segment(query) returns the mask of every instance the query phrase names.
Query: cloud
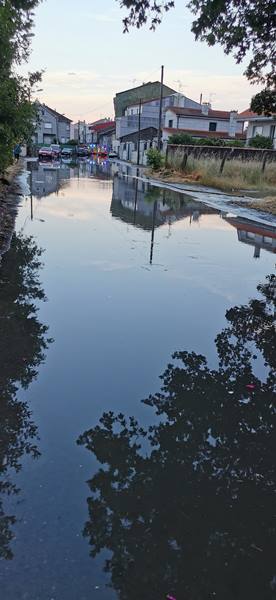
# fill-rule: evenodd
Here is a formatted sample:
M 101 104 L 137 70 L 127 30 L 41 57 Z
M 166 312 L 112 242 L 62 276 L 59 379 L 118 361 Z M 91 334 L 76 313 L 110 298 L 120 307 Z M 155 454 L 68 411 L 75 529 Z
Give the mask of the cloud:
M 52 106 L 61 112 L 66 114 L 75 121 L 80 118 L 91 121 L 104 116 L 113 116 L 113 98 L 116 92 L 133 87 L 147 81 L 154 81 L 159 79 L 160 69 L 152 71 L 141 71 L 135 73 L 135 83 L 130 73 L 103 75 L 95 70 L 82 70 L 75 72 L 61 71 L 49 71 L 44 74 L 42 83 L 43 93 L 39 95 L 40 100 Z M 178 89 L 178 79 L 182 84 L 181 92 L 198 102 L 202 92 L 204 101 L 211 101 L 213 108 L 229 110 L 234 109 L 241 110 L 249 107 L 251 96 L 259 91 L 260 87 L 250 85 L 243 75 L 220 75 L 201 70 L 193 70 L 185 69 L 181 70 L 165 69 L 165 83 L 174 89 Z

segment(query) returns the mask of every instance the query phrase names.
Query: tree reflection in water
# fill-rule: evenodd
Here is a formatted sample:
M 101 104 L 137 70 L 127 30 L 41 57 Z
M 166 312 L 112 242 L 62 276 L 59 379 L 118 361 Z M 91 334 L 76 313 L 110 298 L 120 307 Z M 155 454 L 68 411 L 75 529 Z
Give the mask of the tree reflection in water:
M 38 272 L 41 266 L 40 258 L 42 251 L 35 243 L 32 238 L 14 234 L 12 240 L 10 250 L 3 256 L 0 271 L 0 435 L 0 558 L 10 559 L 13 555 L 10 547 L 10 543 L 13 537 L 11 526 L 15 521 L 15 516 L 5 514 L 3 504 L 4 494 L 18 493 L 19 491 L 11 481 L 9 475 L 11 469 L 20 470 L 22 457 L 27 453 L 36 458 L 39 454 L 36 444 L 37 429 L 31 418 L 31 413 L 26 403 L 17 399 L 17 391 L 19 386 L 27 388 L 37 374 L 37 368 L 44 358 L 44 353 L 50 340 L 46 338 L 47 327 L 41 324 L 37 317 L 37 308 L 34 301 L 45 300 L 45 294 L 41 287 L 38 276 Z
M 275 276 L 269 276 L 265 284 L 258 287 L 263 299 L 253 300 L 247 305 L 230 309 L 226 312 L 227 326 L 215 339 L 220 366 L 214 371 L 208 367 L 205 357 L 191 352 L 176 352 L 162 377 L 162 391 L 143 401 L 155 409 L 162 421 L 144 431 L 134 419 L 106 412 L 97 426 L 83 434 L 78 441 L 92 451 L 102 466 L 89 482 L 91 495 L 88 499 L 89 517 L 83 534 L 90 539 L 92 557 L 106 547 L 112 554 L 104 569 L 111 574 L 111 582 L 120 599 L 159 600 L 170 594 L 178 600 L 203 600 L 215 598 L 221 600 L 263 600 L 275 598 L 276 586 L 275 539 L 275 372 Z M 258 378 L 261 358 L 264 364 L 264 379 Z M 144 449 L 147 443 L 151 449 L 146 453 Z

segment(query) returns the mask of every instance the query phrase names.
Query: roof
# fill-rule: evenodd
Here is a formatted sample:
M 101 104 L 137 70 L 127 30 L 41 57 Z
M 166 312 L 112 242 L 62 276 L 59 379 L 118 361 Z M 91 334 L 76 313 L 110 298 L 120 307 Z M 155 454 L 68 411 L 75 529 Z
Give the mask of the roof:
M 155 82 L 150 82 L 144 83 L 138 86 L 119 92 L 116 93 L 116 96 L 118 96 L 125 93 L 130 91 L 135 90 L 146 87 L 147 86 L 157 85 L 157 84 L 161 85 L 160 81 L 153 81 Z M 172 89 L 172 93 L 176 93 L 175 90 Z M 168 87 L 167 85 L 166 87 Z
M 205 119 L 207 118 L 226 119 L 230 119 L 231 112 L 229 111 L 216 110 L 210 109 L 208 110 L 208 114 L 204 114 L 201 109 L 188 108 L 176 107 L 168 107 L 167 110 L 169 110 L 173 112 L 178 115 L 187 116 L 194 116 Z
M 248 108 L 248 109 L 245 110 L 238 114 L 238 117 L 244 117 L 249 118 L 258 117 L 257 113 L 255 113 Z
M 116 126 L 115 121 L 108 121 L 108 122 L 96 124 L 94 125 L 89 125 L 89 129 L 92 131 L 101 132 L 105 130 L 114 129 Z
M 236 139 L 242 139 L 240 140 L 246 139 L 246 137 L 244 133 L 236 133 L 235 137 L 229 135 L 229 133 L 225 132 L 215 131 L 197 130 L 187 129 L 167 128 L 163 128 L 163 131 L 165 131 L 171 134 L 176 134 L 183 133 L 188 134 L 194 137 L 196 136 L 210 138 Z
M 251 120 L 261 120 L 259 119 L 265 120 L 270 119 L 275 119 L 276 117 L 275 113 L 274 115 L 267 116 L 263 114 L 258 114 L 254 112 L 249 109 L 247 109 L 238 114 L 238 119 L 242 121 L 243 119 L 244 121 Z
M 51 108 L 45 104 L 41 104 L 42 109 L 43 107 L 50 111 L 53 114 L 60 120 L 63 120 L 71 123 L 73 121 L 64 115 L 58 112 L 54 109 Z
M 144 128 L 140 130 L 140 139 L 141 141 L 145 141 L 152 138 L 155 134 L 156 137 L 158 131 L 156 127 L 150 127 Z M 139 136 L 139 131 L 135 131 L 128 134 L 126 134 L 120 137 L 120 141 L 122 142 L 126 141 L 130 141 L 133 139 L 137 138 L 138 134 Z M 145 136 L 147 137 L 142 137 Z

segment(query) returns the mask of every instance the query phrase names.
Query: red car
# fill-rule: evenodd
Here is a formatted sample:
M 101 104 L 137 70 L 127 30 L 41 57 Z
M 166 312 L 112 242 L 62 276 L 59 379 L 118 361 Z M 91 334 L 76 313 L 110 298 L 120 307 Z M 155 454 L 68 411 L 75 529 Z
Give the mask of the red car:
M 49 147 L 41 147 L 38 154 L 40 160 L 46 159 L 48 160 L 54 158 L 54 154 L 51 148 Z

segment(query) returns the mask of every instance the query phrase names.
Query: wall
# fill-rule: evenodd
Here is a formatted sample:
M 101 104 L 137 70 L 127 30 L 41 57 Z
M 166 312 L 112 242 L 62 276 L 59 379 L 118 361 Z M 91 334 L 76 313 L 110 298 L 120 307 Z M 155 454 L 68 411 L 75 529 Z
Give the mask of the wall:
M 57 119 L 57 136 L 58 140 L 62 143 L 66 143 L 69 141 L 70 137 L 70 122 L 62 121 Z
M 57 124 L 56 117 L 49 111 L 44 107 L 42 105 L 39 109 L 39 122 L 37 126 L 36 131 L 34 138 L 34 142 L 40 144 L 47 143 L 51 143 L 52 139 L 57 136 Z M 51 124 L 51 128 L 45 127 L 45 123 Z
M 271 126 L 275 125 L 275 129 L 273 143 L 274 149 L 276 149 L 276 120 L 272 120 L 268 121 L 249 121 L 248 125 L 247 134 L 246 132 L 247 141 L 254 137 L 254 126 L 260 127 L 262 129 L 261 130 L 260 134 L 266 137 L 270 137 L 271 135 Z
M 174 111 L 167 110 L 165 118 L 165 127 L 169 127 L 169 121 L 173 121 L 171 126 L 178 129 L 204 131 L 209 131 L 209 126 L 210 122 L 217 123 L 217 132 L 232 134 L 233 138 L 235 135 L 235 133 L 242 133 L 242 122 L 237 122 L 235 118 L 225 119 L 226 120 L 213 118 L 209 116 L 199 117 L 188 117 L 181 115 L 177 116 Z
M 136 102 L 139 103 L 139 99 L 144 100 L 154 98 L 159 96 L 160 92 L 160 82 L 156 81 L 157 82 L 150 82 L 144 85 L 121 92 L 116 94 L 114 100 L 115 117 L 119 117 L 123 116 L 124 112 L 128 105 L 132 104 Z M 165 85 L 163 87 L 163 96 L 171 94 L 176 92 L 174 90 Z
M 262 161 L 265 155 L 267 156 L 267 162 L 272 162 L 276 161 L 276 150 L 265 150 L 250 148 L 245 148 L 233 147 L 233 148 L 221 146 L 200 146 L 178 145 L 174 145 L 168 144 L 167 149 L 167 161 L 169 165 L 171 161 L 176 161 L 180 164 L 185 154 L 196 159 L 213 158 L 221 159 L 225 156 L 232 160 L 238 160 L 246 162 L 249 161 Z

